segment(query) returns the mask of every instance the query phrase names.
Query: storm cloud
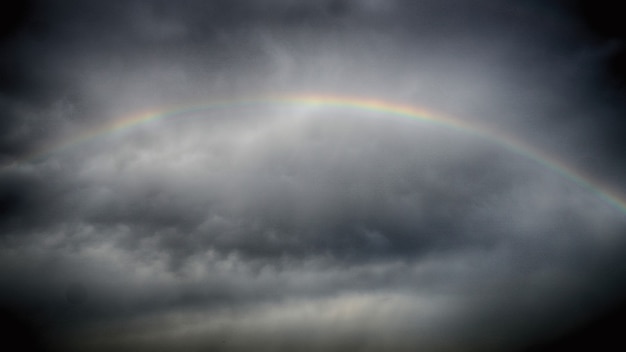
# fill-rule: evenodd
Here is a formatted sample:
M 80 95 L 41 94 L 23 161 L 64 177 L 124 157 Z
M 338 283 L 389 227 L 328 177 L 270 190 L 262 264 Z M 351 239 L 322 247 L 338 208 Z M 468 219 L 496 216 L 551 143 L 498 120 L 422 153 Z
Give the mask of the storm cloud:
M 618 64 L 624 49 L 623 33 L 616 27 L 594 27 L 600 15 L 583 2 L 570 6 L 523 1 L 300 1 L 130 1 L 126 2 L 30 1 L 7 5 L 2 26 L 0 72 L 0 305 L 3 325 L 21 349 L 85 351 L 133 350 L 288 351 L 525 351 L 573 334 L 623 301 L 626 268 L 621 264 L 626 248 L 626 212 L 620 203 L 626 167 L 623 158 L 624 76 Z M 312 94 L 361 98 L 417 107 L 498 132 L 501 139 L 371 109 L 320 104 L 276 103 L 262 97 L 283 95 Z M 151 110 L 153 115 L 217 102 L 262 99 L 254 104 L 223 104 L 116 129 L 116 123 Z M 508 134 L 545 154 L 535 156 L 502 143 Z M 584 185 L 554 163 L 565 163 L 592 186 Z

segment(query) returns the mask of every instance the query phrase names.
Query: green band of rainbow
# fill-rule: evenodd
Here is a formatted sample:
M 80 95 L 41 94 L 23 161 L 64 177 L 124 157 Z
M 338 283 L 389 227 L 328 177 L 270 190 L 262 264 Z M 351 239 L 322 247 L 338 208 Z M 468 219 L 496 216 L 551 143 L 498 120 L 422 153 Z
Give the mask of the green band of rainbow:
M 167 119 L 204 111 L 212 111 L 242 107 L 269 106 L 304 106 L 337 108 L 361 111 L 367 111 L 417 120 L 455 130 L 490 141 L 507 149 L 512 152 L 535 162 L 589 191 L 624 214 L 626 214 L 626 200 L 616 192 L 612 191 L 601 183 L 568 165 L 555 156 L 534 147 L 512 136 L 501 131 L 497 131 L 474 122 L 470 123 L 461 119 L 450 117 L 421 108 L 374 99 L 332 95 L 310 94 L 286 94 L 254 99 L 243 99 L 219 101 L 207 104 L 178 106 L 159 110 L 152 110 L 128 116 L 85 132 L 75 137 L 42 149 L 23 158 L 23 162 L 66 149 L 99 136 L 131 128 L 135 126 L 153 121 Z

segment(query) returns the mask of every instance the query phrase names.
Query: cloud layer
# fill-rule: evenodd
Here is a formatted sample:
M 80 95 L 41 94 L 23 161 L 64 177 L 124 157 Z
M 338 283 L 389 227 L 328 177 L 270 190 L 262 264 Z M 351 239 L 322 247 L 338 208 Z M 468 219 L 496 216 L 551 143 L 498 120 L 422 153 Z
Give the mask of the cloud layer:
M 591 40 L 568 8 L 517 2 L 474 1 L 462 6 L 445 1 L 322 1 L 313 3 L 276 0 L 188 2 L 132 1 L 119 6 L 97 2 L 31 2 L 11 10 L 20 21 L 3 27 L 0 102 L 3 117 L 0 128 L 0 301 L 4 324 L 14 328 L 14 343 L 57 350 L 140 350 L 307 351 L 520 350 L 584 322 L 622 297 L 625 213 L 602 200 L 602 196 L 493 141 L 437 125 L 365 110 L 318 106 L 263 104 L 206 110 L 154 121 L 61 147 L 83 133 L 142 112 L 284 93 L 312 92 L 374 98 L 426 108 L 509 133 L 610 185 L 617 195 L 624 172 L 614 141 L 621 109 L 602 69 L 610 49 Z

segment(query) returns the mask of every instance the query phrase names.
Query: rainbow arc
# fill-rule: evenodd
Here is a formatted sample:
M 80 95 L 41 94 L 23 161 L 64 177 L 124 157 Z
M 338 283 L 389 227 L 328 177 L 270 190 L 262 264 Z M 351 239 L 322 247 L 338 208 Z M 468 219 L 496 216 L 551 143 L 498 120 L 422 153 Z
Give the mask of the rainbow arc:
M 195 113 L 217 111 L 242 107 L 285 106 L 301 106 L 344 109 L 354 111 L 365 111 L 420 121 L 454 130 L 483 139 L 507 149 L 511 152 L 533 161 L 594 194 L 602 200 L 626 215 L 626 199 L 600 182 L 572 167 L 558 157 L 535 147 L 507 133 L 493 129 L 487 126 L 438 113 L 423 108 L 376 99 L 334 95 L 312 94 L 285 94 L 253 99 L 224 100 L 205 104 L 176 106 L 158 110 L 145 111 L 120 118 L 103 125 L 83 132 L 61 142 L 40 149 L 23 157 L 18 163 L 26 163 L 40 157 L 61 151 L 104 135 L 132 128 L 136 126 L 160 120 L 171 119 Z M 11 168 L 10 164 L 1 169 Z

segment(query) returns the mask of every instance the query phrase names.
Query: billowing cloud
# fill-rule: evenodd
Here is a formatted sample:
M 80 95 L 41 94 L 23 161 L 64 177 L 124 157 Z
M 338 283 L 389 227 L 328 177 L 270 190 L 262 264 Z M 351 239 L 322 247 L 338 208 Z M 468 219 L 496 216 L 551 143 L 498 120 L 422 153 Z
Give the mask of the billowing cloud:
M 133 1 L 122 4 L 34 1 L 11 9 L 17 20 L 3 26 L 0 101 L 3 116 L 0 137 L 0 303 L 4 324 L 12 329 L 12 342 L 27 348 L 82 351 L 133 350 L 310 351 L 522 350 L 566 333 L 618 303 L 623 295 L 626 215 L 619 193 L 625 169 L 619 158 L 619 91 L 603 69 L 616 48 L 592 37 L 572 8 L 521 2 L 474 1 L 461 5 L 448 1 L 298 1 L 185 1 Z M 310 104 L 267 98 L 302 94 L 350 97 L 424 109 L 439 119 L 449 115 L 483 133 L 357 105 Z M 162 116 L 117 129 L 138 116 Z

